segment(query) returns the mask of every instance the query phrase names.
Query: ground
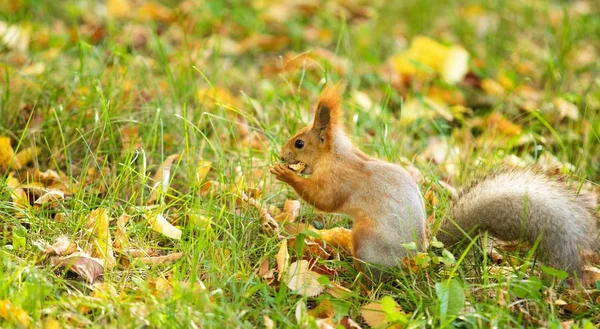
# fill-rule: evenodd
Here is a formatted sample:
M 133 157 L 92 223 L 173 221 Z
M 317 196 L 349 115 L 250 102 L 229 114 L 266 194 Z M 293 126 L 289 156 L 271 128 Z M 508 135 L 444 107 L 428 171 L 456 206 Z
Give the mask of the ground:
M 594 268 L 588 269 L 584 287 L 574 289 L 559 271 L 540 266 L 533 252 L 514 253 L 506 246 L 493 253 L 481 252 L 483 237 L 465 249 L 449 251 L 434 241 L 430 250 L 406 261 L 382 284 L 369 285 L 355 267 L 347 249 L 347 231 L 327 229 L 351 227 L 350 218 L 317 212 L 299 199 L 289 187 L 275 180 L 268 169 L 279 160 L 279 151 L 289 137 L 310 122 L 318 94 L 328 82 L 344 84 L 344 120 L 349 138 L 368 155 L 406 166 L 418 181 L 426 200 L 432 237 L 446 210 L 452 191 L 498 165 L 535 166 L 565 177 L 575 188 L 597 200 L 600 178 L 600 6 L 594 1 L 328 1 L 145 1 L 141 0 L 75 1 L 0 0 L 0 293 L 0 327 L 67 328 L 75 327 L 164 328 L 344 327 L 395 326 L 399 328 L 478 327 L 592 328 L 600 323 L 599 293 Z

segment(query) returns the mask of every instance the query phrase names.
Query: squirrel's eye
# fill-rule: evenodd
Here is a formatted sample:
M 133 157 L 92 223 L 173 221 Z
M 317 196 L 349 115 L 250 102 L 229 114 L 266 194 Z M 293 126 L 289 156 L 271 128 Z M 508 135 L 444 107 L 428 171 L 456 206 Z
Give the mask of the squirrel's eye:
M 302 140 L 296 140 L 294 146 L 295 144 L 295 147 L 299 149 L 303 148 L 304 144 L 304 141 Z

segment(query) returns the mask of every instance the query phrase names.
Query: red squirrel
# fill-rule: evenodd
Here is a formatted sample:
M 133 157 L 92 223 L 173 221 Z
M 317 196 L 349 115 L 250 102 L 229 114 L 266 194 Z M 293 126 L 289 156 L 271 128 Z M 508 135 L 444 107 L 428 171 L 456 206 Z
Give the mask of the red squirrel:
M 369 264 L 386 267 L 397 266 L 408 253 L 403 244 L 415 242 L 421 251 L 427 247 L 426 216 L 424 201 L 417 184 L 404 168 L 370 157 L 352 145 L 343 128 L 340 89 L 329 85 L 322 92 L 318 101 L 312 125 L 302 129 L 285 144 L 281 153 L 281 162 L 270 169 L 277 179 L 291 185 L 301 198 L 321 211 L 347 214 L 353 218 L 352 239 L 355 257 Z M 467 232 L 488 232 L 492 236 L 508 241 L 524 239 L 533 245 L 541 237 L 538 252 L 553 266 L 581 276 L 582 266 L 581 249 L 596 249 L 597 230 L 593 203 L 569 189 L 562 183 L 536 171 L 521 169 L 504 169 L 486 176 L 459 192 L 438 232 L 437 239 L 450 247 L 464 238 Z M 301 174 L 310 176 L 303 178 L 288 166 L 302 164 Z M 379 273 L 375 267 L 369 267 L 370 271 Z

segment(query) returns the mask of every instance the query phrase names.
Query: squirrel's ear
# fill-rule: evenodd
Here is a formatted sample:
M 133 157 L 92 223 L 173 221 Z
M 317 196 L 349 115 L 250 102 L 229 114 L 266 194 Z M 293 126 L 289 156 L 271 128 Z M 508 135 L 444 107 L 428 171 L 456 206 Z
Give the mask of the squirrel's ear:
M 315 113 L 313 128 L 318 134 L 322 140 L 326 139 L 327 132 L 331 131 L 333 127 L 340 125 L 340 120 L 342 115 L 340 106 L 341 104 L 341 88 L 339 84 L 331 86 L 331 85 L 325 87 L 320 96 Z

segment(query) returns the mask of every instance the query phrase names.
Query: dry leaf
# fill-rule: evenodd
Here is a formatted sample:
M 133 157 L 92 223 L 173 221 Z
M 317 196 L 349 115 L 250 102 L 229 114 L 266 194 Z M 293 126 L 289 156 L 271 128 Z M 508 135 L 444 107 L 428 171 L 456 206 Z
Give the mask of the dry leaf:
M 138 17 L 143 21 L 159 21 L 165 23 L 171 23 L 177 18 L 173 10 L 165 6 L 155 2 L 145 2 L 138 10 Z
M 308 314 L 316 319 L 331 319 L 334 317 L 335 313 L 334 307 L 330 300 L 326 299 L 323 299 L 316 307 L 308 311 Z
M 505 92 L 504 88 L 501 84 L 494 80 L 490 79 L 483 79 L 481 82 L 481 87 L 486 94 L 494 96 L 501 96 L 505 94 Z
M 102 259 L 106 262 L 104 264 L 108 269 L 112 269 L 116 264 L 116 259 L 115 259 L 112 247 L 112 241 L 109 229 L 109 225 L 110 219 L 105 208 L 98 208 L 90 213 L 86 227 L 93 235 L 95 239 L 92 243 L 93 247 L 92 256 Z
M 340 320 L 339 324 L 345 328 L 346 329 L 363 329 L 358 324 L 349 317 L 347 315 Z
M 267 315 L 263 315 L 263 319 L 265 327 L 265 329 L 273 329 L 275 324 L 273 320 L 269 317 Z
M 167 255 L 161 256 L 145 257 L 141 257 L 135 258 L 135 260 L 139 261 L 144 264 L 153 265 L 164 264 L 173 262 L 178 260 L 183 257 L 183 253 L 181 252 L 177 252 L 179 253 L 174 253 Z
M 279 250 L 276 256 L 277 269 L 278 273 L 277 280 L 280 281 L 282 276 L 287 270 L 289 266 L 289 262 L 290 256 L 289 256 L 287 239 L 285 239 L 281 242 Z
M 44 253 L 49 254 L 54 254 L 60 256 L 64 256 L 69 255 L 77 251 L 78 247 L 76 243 L 70 241 L 67 237 L 62 236 L 58 238 L 54 244 L 46 246 Z
M 179 158 L 180 154 L 173 154 L 166 158 L 159 168 L 156 172 L 154 176 L 155 185 L 153 187 L 148 203 L 149 205 L 154 204 L 158 197 L 158 191 L 160 191 L 161 195 L 165 195 L 167 191 L 169 186 L 171 173 L 171 169 L 173 162 Z
M 596 285 L 596 281 L 600 281 L 600 269 L 597 268 L 593 266 L 584 266 L 581 281 L 584 286 L 594 286 Z
M 553 101 L 554 106 L 558 109 L 559 113 L 558 114 L 558 119 L 561 120 L 566 117 L 572 120 L 577 121 L 579 118 L 579 113 L 578 109 L 576 105 L 562 98 L 556 97 Z
M 107 14 L 109 18 L 126 18 L 130 16 L 131 10 L 131 5 L 130 0 L 107 0 Z
M 61 325 L 59 321 L 51 317 L 47 317 L 44 321 L 43 327 L 41 328 L 46 329 L 60 329 L 61 327 Z
M 360 310 L 361 315 L 366 323 L 371 327 L 376 327 L 387 323 L 384 312 L 382 306 L 380 302 L 371 302 L 361 307 L 361 312 Z
M 300 205 L 301 205 L 299 200 L 286 200 L 284 204 L 282 213 L 281 213 L 275 217 L 275 221 L 279 223 L 289 222 L 290 223 L 295 221 L 299 214 L 300 209 Z
M 93 283 L 96 279 L 104 273 L 104 267 L 101 259 L 93 258 L 85 253 L 81 252 L 79 253 L 75 253 L 65 257 L 51 257 L 51 264 L 54 266 L 64 267 L 86 279 L 89 283 Z
M 322 230 L 316 230 L 316 231 L 326 243 L 338 248 L 342 248 L 348 254 L 352 255 L 353 251 L 352 235 L 352 231 L 346 228 L 336 227 L 337 228 Z
M 453 84 L 462 81 L 468 71 L 468 64 L 469 54 L 464 48 L 456 46 L 448 47 L 432 39 L 422 36 L 417 36 L 412 41 L 410 48 L 403 53 L 392 57 L 391 61 L 398 73 L 408 76 L 426 77 L 430 75 L 434 72 L 440 75 L 448 84 Z
M 65 194 L 63 191 L 57 190 L 51 190 L 53 189 L 49 190 L 35 201 L 34 204 L 42 206 L 43 205 L 54 202 L 58 202 L 60 200 L 64 200 Z
M 21 307 L 17 306 L 13 306 L 9 300 L 5 299 L 6 300 L 0 300 L 0 317 L 6 320 L 10 323 L 16 324 L 22 327 L 29 327 L 31 320 L 29 316 Z
M 117 220 L 116 224 L 117 226 L 116 233 L 115 231 L 113 246 L 118 249 L 124 249 L 129 248 L 130 244 L 126 231 L 125 227 L 131 216 L 130 216 L 124 212 Z
M 198 184 L 203 182 L 211 169 L 212 163 L 211 161 L 200 160 L 197 166 L 196 177 L 196 181 Z
M 309 267 L 309 262 L 306 260 L 301 260 L 291 264 L 285 273 L 285 281 L 287 286 L 293 291 L 303 296 L 312 297 L 319 295 L 324 289 L 324 288 L 318 281 L 319 274 L 310 270 Z
M 145 216 L 149 224 L 154 231 L 162 234 L 170 238 L 177 240 L 181 239 L 182 232 L 177 228 L 168 222 L 165 217 L 161 214 L 148 214 L 148 212 Z

